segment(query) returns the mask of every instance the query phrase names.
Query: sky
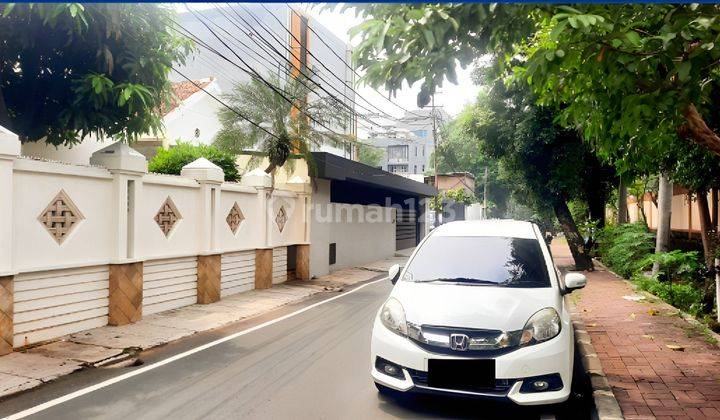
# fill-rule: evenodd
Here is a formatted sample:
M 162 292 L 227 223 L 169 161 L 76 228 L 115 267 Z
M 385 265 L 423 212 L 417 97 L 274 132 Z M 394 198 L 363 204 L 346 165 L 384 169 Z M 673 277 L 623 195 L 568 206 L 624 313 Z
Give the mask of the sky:
M 458 84 L 456 85 L 446 81 L 435 97 L 435 106 L 442 105 L 444 110 L 451 116 L 455 116 L 468 104 L 474 102 L 479 90 L 478 86 L 474 85 L 470 77 L 471 67 L 457 70 Z M 349 41 L 347 33 L 348 29 L 360 23 L 362 19 L 357 18 L 351 9 L 343 12 L 337 7 L 331 10 L 303 3 L 300 7 L 321 24 L 341 39 L 350 44 L 359 42 L 358 38 Z M 416 98 L 420 84 L 416 83 L 413 87 L 407 87 L 397 92 L 397 96 L 391 100 L 409 110 L 416 109 Z M 397 116 L 403 112 L 379 96 L 371 87 L 358 87 L 357 92 L 364 97 L 371 100 L 385 111 Z

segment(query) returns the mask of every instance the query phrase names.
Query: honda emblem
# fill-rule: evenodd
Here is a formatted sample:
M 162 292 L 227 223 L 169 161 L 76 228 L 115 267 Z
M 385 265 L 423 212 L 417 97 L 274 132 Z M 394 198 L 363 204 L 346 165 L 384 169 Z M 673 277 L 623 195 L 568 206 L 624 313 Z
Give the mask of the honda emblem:
M 469 341 L 470 341 L 468 336 L 464 334 L 450 334 L 450 349 L 458 351 L 467 351 L 469 346 Z

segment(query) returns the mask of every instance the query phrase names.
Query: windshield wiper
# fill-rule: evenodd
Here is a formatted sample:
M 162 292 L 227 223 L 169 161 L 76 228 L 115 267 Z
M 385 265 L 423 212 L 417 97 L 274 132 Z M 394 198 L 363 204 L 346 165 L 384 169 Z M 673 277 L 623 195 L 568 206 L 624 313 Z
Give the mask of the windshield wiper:
M 491 285 L 496 286 L 499 284 L 496 282 L 482 279 L 470 278 L 458 277 L 456 278 L 440 278 L 424 281 L 425 282 L 440 282 L 459 283 L 477 285 Z

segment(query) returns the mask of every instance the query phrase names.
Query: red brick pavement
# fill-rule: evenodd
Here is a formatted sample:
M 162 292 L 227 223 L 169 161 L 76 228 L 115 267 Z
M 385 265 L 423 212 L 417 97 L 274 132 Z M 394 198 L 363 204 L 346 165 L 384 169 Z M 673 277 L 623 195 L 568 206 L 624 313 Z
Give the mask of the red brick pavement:
M 577 305 L 607 377 L 626 419 L 720 419 L 720 348 L 710 343 L 688 323 L 678 316 L 676 310 L 663 302 L 631 301 L 622 297 L 637 294 L 627 283 L 601 267 L 596 267 L 596 271 L 586 273 L 588 280 L 586 288 L 576 293 L 580 294 Z M 552 250 L 557 266 L 567 266 L 573 264 L 568 249 L 564 243 L 553 242 Z M 678 345 L 683 347 L 683 351 L 672 350 L 666 345 Z

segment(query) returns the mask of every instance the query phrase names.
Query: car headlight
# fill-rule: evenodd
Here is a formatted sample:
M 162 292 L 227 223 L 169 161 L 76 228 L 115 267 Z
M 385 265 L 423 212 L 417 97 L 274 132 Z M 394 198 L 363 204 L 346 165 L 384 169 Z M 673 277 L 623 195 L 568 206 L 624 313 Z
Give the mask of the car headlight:
M 383 325 L 392 331 L 403 336 L 407 336 L 407 326 L 404 309 L 403 308 L 399 301 L 393 298 L 389 298 L 382 307 L 380 314 L 380 319 Z
M 520 340 L 520 346 L 530 345 L 546 341 L 553 338 L 559 334 L 561 327 L 560 317 L 555 309 L 551 308 L 544 308 L 530 317 L 523 329 Z

